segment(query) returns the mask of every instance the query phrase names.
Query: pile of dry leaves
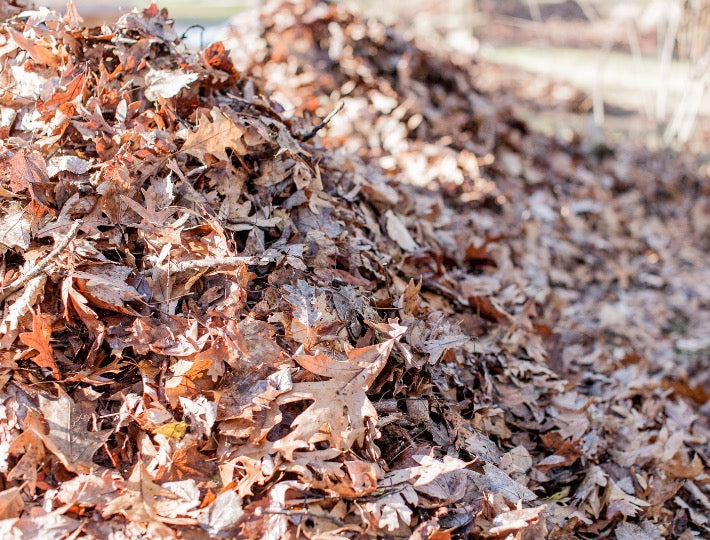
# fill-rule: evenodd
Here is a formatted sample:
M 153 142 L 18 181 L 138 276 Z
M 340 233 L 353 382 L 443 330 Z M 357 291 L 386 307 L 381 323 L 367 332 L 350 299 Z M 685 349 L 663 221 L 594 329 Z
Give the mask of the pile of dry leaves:
M 708 177 L 679 159 L 550 138 L 533 132 L 497 100 L 477 91 L 469 69 L 406 41 L 394 30 L 333 4 L 310 1 L 271 6 L 236 31 L 231 55 L 220 42 L 196 53 L 181 45 L 166 14 L 154 7 L 122 17 L 115 27 L 85 28 L 76 12 L 22 11 L 13 3 L 0 3 L 5 22 L 0 26 L 0 248 L 2 252 L 0 344 L 0 530 L 12 538 L 240 537 L 244 538 L 515 537 L 692 538 L 709 534 L 709 505 L 708 343 Z M 320 122 L 342 101 L 345 106 L 317 133 Z

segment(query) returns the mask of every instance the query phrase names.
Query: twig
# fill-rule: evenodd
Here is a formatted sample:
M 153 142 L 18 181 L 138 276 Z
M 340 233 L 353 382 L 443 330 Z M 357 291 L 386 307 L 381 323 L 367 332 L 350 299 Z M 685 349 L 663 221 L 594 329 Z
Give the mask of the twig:
M 185 40 L 189 32 L 194 29 L 200 29 L 200 49 L 204 49 L 204 35 L 206 30 L 204 26 L 200 24 L 193 24 L 186 28 L 186 29 L 179 39 Z
M 261 261 L 265 261 L 264 257 L 250 256 L 234 256 L 232 257 L 207 257 L 202 259 L 198 259 L 179 262 L 170 262 L 168 267 L 170 272 L 176 273 L 192 269 L 196 269 L 209 268 L 223 266 L 237 266 L 241 264 L 256 265 Z M 267 261 L 271 262 L 269 258 Z
M 340 527 L 344 526 L 344 522 L 337 517 L 326 514 L 316 514 L 312 512 L 295 510 L 277 510 L 265 509 L 262 513 L 269 515 L 275 515 L 296 516 L 310 518 L 322 518 L 328 520 L 332 522 L 336 525 Z
M 4 301 L 9 296 L 17 291 L 28 281 L 44 272 L 47 267 L 67 246 L 76 235 L 83 221 L 80 219 L 75 221 L 67 234 L 50 252 L 42 261 L 26 273 L 15 280 L 3 290 L 0 296 L 0 301 Z
M 336 108 L 327 115 L 323 121 L 312 129 L 306 134 L 300 137 L 301 142 L 306 142 L 312 138 L 323 128 L 329 123 L 332 119 L 344 106 L 344 102 L 341 101 Z

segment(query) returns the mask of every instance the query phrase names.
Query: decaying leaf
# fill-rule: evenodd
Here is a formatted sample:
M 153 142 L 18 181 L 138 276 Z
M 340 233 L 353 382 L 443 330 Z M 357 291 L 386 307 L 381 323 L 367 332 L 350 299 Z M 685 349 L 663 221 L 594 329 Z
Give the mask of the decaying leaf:
M 67 394 L 60 390 L 57 400 L 40 397 L 40 406 L 49 429 L 47 434 L 38 433 L 46 446 L 62 463 L 68 470 L 78 472 L 85 472 L 97 467 L 93 462 L 93 457 L 96 452 L 106 441 L 110 435 L 110 430 L 95 431 L 89 430 L 89 424 L 93 410 L 91 404 L 74 402 Z
M 294 383 L 292 390 L 275 400 L 274 405 L 280 405 L 307 400 L 314 401 L 294 421 L 290 427 L 290 433 L 272 444 L 275 449 L 283 448 L 291 452 L 295 445 L 307 445 L 316 439 L 318 433 L 324 428 L 329 432 L 334 447 L 340 450 L 347 450 L 355 444 L 362 444 L 365 438 L 368 419 L 377 420 L 377 412 L 365 394 L 386 364 L 397 338 L 379 344 L 351 351 L 347 361 L 353 369 L 345 370 L 337 366 L 338 362 L 333 359 L 321 371 L 324 376 L 332 377 L 330 381 Z
M 31 360 L 39 366 L 50 369 L 53 375 L 56 379 L 60 379 L 60 373 L 54 358 L 54 352 L 50 342 L 52 333 L 51 322 L 48 316 L 38 313 L 33 313 L 32 332 L 26 332 L 19 335 L 20 341 L 38 354 L 31 357 Z
M 708 169 L 694 156 L 635 149 L 628 144 L 542 134 L 517 111 L 533 104 L 539 118 L 570 89 L 478 60 L 461 62 L 339 2 L 281 0 L 238 16 L 226 41 L 195 52 L 178 38 L 168 13 L 155 5 L 122 15 L 116 23 L 87 28 L 72 4 L 64 15 L 42 8 L 22 12 L 19 2 L 0 2 L 0 349 L 0 528 L 10 538 L 120 537 L 359 538 L 615 538 L 706 537 L 708 530 L 708 315 Z M 570 7 L 550 2 L 550 12 Z
M 2 209 L 2 217 L 0 217 L 0 246 L 3 250 L 17 248 L 24 250 L 28 249 L 30 245 L 32 229 L 32 214 L 18 202 L 12 202 Z
M 4 520 L 19 517 L 24 508 L 24 502 L 21 493 L 21 489 L 17 487 L 13 487 L 0 492 L 0 520 Z
M 145 93 L 146 97 L 152 101 L 156 101 L 160 98 L 165 99 L 173 97 L 179 93 L 183 88 L 187 87 L 199 77 L 197 73 L 189 73 L 177 72 L 169 70 L 152 70 L 146 77 L 147 88 Z
M 206 155 L 211 155 L 220 160 L 227 160 L 226 149 L 231 148 L 240 153 L 246 152 L 240 139 L 247 129 L 235 123 L 216 107 L 210 111 L 210 115 L 204 114 L 200 117 L 197 130 L 189 132 L 186 140 L 182 147 L 182 152 L 194 156 L 203 161 Z

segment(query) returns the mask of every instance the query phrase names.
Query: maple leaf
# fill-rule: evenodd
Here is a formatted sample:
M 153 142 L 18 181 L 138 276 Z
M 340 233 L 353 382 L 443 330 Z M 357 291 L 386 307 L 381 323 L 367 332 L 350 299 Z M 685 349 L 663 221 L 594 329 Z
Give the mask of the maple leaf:
M 38 433 L 49 450 L 54 453 L 68 470 L 75 472 L 85 472 L 95 467 L 92 461 L 93 455 L 106 441 L 110 435 L 112 430 L 106 430 L 95 432 L 89 431 L 87 427 L 91 416 L 91 405 L 85 402 L 79 404 L 74 402 L 65 392 L 60 389 L 58 399 L 54 400 L 40 396 L 40 408 L 43 413 L 49 427 L 48 434 Z
M 50 341 L 52 332 L 50 320 L 49 316 L 38 313 L 33 313 L 33 327 L 32 332 L 24 332 L 19 335 L 19 339 L 26 345 L 39 353 L 30 359 L 39 366 L 50 369 L 55 379 L 60 379 L 60 373 L 54 359 L 54 353 Z
M 247 153 L 241 139 L 247 129 L 235 123 L 216 107 L 211 110 L 211 120 L 204 114 L 199 118 L 197 131 L 190 131 L 181 151 L 187 154 L 192 155 L 204 162 L 206 153 L 212 155 L 223 162 L 229 159 L 224 149 L 231 148 L 240 153 Z

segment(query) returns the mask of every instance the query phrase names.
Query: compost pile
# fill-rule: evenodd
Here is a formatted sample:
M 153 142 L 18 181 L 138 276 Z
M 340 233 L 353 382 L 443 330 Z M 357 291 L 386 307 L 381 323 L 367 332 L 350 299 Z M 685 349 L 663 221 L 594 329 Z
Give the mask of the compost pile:
M 131 537 L 353 538 L 358 537 L 550 537 L 689 538 L 708 533 L 708 374 L 699 368 L 708 357 L 707 329 L 707 182 L 699 171 L 676 161 L 532 134 L 506 107 L 477 91 L 466 68 L 414 46 L 391 29 L 336 6 L 311 1 L 268 8 L 241 33 L 250 45 L 231 56 L 220 42 L 196 53 L 182 46 L 166 13 L 154 7 L 126 15 L 113 27 L 85 28 L 73 7 L 65 14 L 22 10 L 6 1 L 0 35 L 0 247 L 2 251 L 0 345 L 0 529 L 12 538 Z M 345 95 L 345 107 L 324 126 L 318 125 Z

